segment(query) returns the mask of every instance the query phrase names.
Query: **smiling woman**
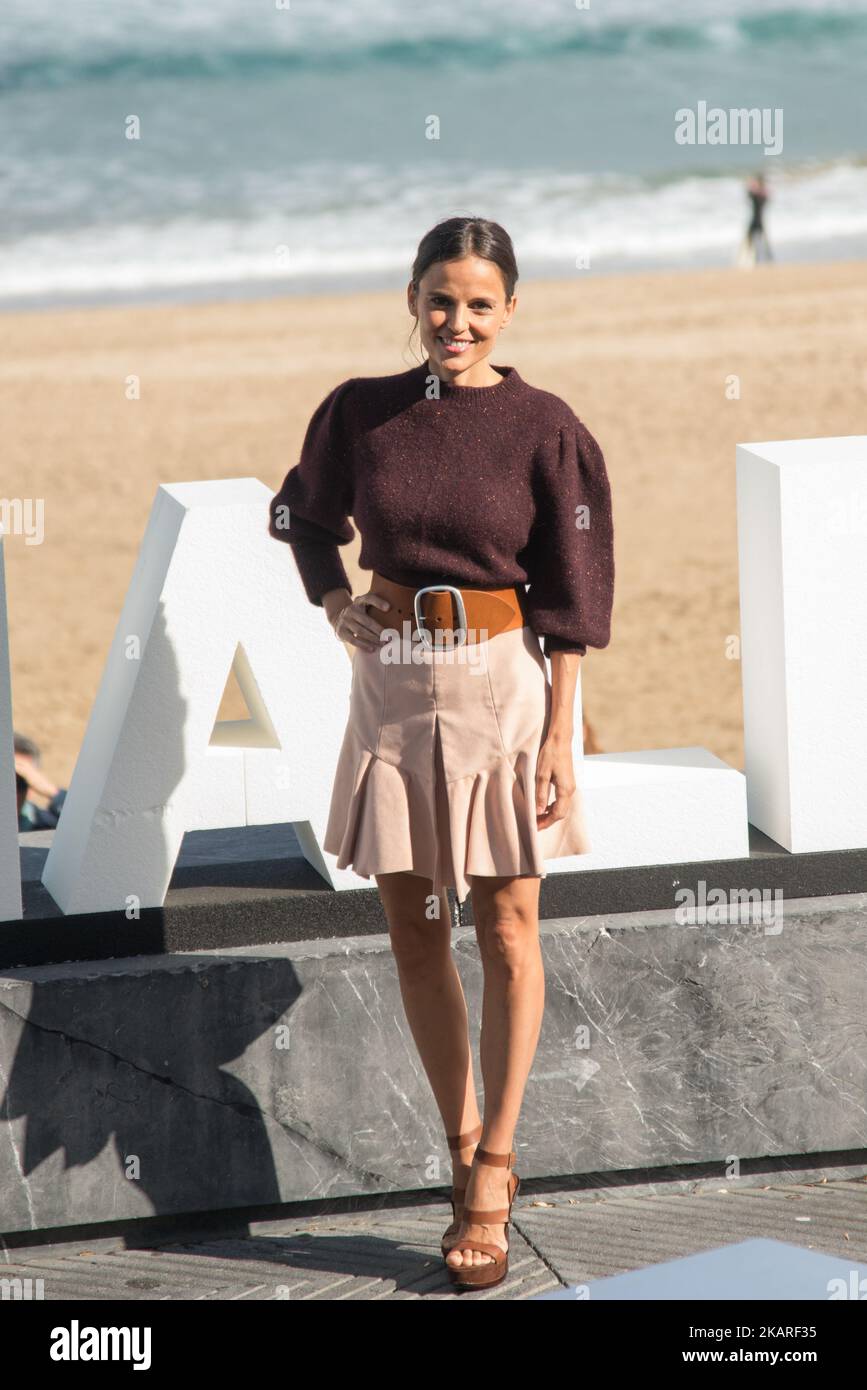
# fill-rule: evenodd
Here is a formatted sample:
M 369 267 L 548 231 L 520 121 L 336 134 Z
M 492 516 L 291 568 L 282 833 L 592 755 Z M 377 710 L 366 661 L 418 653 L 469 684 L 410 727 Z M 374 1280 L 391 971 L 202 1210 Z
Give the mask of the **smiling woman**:
M 510 238 L 500 225 L 478 218 L 452 218 L 429 231 L 418 248 L 406 296 L 427 360 L 400 374 L 343 381 L 320 403 L 308 426 L 300 460 L 271 501 L 270 534 L 291 544 L 309 600 L 324 607 L 337 635 L 355 648 L 349 718 L 335 776 L 324 848 L 363 876 L 375 875 L 389 927 L 407 1017 L 454 1153 L 453 1221 L 441 1244 L 451 1278 L 458 1288 L 490 1287 L 504 1279 L 508 1266 L 506 1229 L 517 1188 L 512 1141 L 541 1023 L 544 994 L 537 905 L 546 858 L 586 853 L 591 848 L 573 765 L 573 710 L 579 663 L 588 645 L 603 647 L 609 642 L 614 572 L 610 490 L 601 449 L 565 401 L 524 381 L 513 366 L 491 364 L 491 352 L 515 313 L 517 268 Z M 463 994 L 449 945 L 448 884 L 462 901 L 471 891 L 484 974 L 484 1126 L 479 1123 Z M 362 534 L 361 567 L 373 571 L 370 590 L 353 598 L 338 549 L 354 537 L 350 515 Z M 413 639 L 398 662 L 388 632 L 407 628 Z M 474 638 L 480 659 L 464 659 Z
M 407 292 L 409 309 L 414 318 L 434 369 L 445 370 L 445 381 L 466 386 L 480 387 L 497 384 L 500 378 L 487 361 L 499 332 L 509 325 L 518 303 L 515 288 L 518 272 L 511 240 L 498 224 L 480 219 L 453 219 L 430 230 L 419 246 Z M 443 248 L 443 236 L 460 223 L 460 245 Z

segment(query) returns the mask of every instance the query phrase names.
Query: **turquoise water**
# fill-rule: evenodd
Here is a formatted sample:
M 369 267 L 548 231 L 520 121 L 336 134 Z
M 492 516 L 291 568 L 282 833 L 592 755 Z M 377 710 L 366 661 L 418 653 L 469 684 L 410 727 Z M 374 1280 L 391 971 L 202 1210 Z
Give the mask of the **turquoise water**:
M 440 217 L 469 211 L 500 220 L 514 237 L 522 275 L 572 275 L 585 257 L 592 273 L 637 266 L 731 265 L 746 219 L 743 178 L 762 167 L 770 184 L 768 231 L 779 260 L 864 255 L 867 248 L 867 147 L 864 92 L 867 67 L 867 4 L 696 0 L 592 0 L 588 11 L 558 0 L 483 0 L 451 8 L 404 0 L 363 0 L 348 7 L 329 0 L 293 0 L 288 9 L 251 0 L 141 0 L 60 7 L 45 0 L 6 0 L 0 18 L 0 175 L 3 191 L 0 237 L 0 296 L 6 304 L 170 297 L 404 283 L 419 236 Z M 782 150 L 767 156 L 760 144 L 680 145 L 674 138 L 677 110 L 710 107 L 782 110 Z M 124 138 L 129 117 L 140 121 L 140 139 Z M 439 139 L 425 138 L 431 116 L 439 121 Z

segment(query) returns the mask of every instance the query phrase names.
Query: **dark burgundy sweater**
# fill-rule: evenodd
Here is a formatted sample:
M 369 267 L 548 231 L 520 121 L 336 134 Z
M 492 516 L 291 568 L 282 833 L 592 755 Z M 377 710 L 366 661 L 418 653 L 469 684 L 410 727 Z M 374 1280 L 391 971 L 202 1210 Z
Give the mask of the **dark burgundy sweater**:
M 590 432 L 560 397 L 526 383 L 512 366 L 497 366 L 503 382 L 489 387 L 467 387 L 439 382 L 426 363 L 387 377 L 353 377 L 336 386 L 317 407 L 307 427 L 300 458 L 270 502 L 269 533 L 290 544 L 308 599 L 319 606 L 326 591 L 351 586 L 337 548 L 354 538 L 351 516 L 361 534 L 360 565 L 415 588 L 439 582 L 478 589 L 528 584 L 525 611 L 546 652 L 604 647 L 609 643 L 614 574 L 611 493 L 602 452 Z

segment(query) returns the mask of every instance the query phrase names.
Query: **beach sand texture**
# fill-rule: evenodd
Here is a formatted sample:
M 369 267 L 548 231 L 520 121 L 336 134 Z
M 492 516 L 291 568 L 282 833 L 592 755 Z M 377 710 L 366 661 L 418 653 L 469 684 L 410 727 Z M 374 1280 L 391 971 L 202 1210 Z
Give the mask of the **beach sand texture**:
M 585 708 L 604 752 L 701 744 L 737 767 L 743 764 L 740 667 L 726 652 L 739 626 L 735 497 L 735 444 L 741 442 L 864 433 L 867 416 L 867 262 L 762 267 L 755 271 L 660 272 L 518 283 L 519 307 L 491 360 L 516 366 L 527 381 L 565 398 L 603 446 L 612 483 L 616 553 L 616 593 L 610 646 L 588 652 L 582 667 Z M 310 414 L 328 390 L 345 377 L 399 372 L 421 359 L 406 345 L 412 325 L 400 292 L 5 314 L 1 367 L 5 405 L 3 497 L 44 498 L 45 537 L 39 546 L 11 534 L 5 541 L 15 728 L 41 744 L 44 770 L 61 785 L 68 785 L 158 483 L 255 475 L 274 491 L 297 456 Z M 342 552 L 358 591 L 357 540 Z M 132 373 L 141 378 L 141 400 L 125 399 L 125 382 Z M 816 659 L 821 660 L 821 631 L 811 636 Z M 730 378 L 738 378 L 740 399 L 731 399 Z M 222 716 L 240 716 L 229 699 Z

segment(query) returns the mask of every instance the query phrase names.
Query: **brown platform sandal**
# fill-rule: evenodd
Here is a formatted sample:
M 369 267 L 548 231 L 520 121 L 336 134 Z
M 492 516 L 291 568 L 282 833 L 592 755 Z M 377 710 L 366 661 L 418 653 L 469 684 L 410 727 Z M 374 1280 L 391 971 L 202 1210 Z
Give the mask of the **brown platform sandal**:
M 508 1226 L 511 1219 L 512 1206 L 520 1186 L 520 1178 L 512 1172 L 509 1181 L 509 1208 L 498 1210 L 489 1210 L 465 1208 L 463 1215 L 465 1221 L 477 1224 L 505 1224 L 506 1252 L 492 1242 L 477 1241 L 467 1238 L 457 1241 L 447 1253 L 460 1250 L 478 1250 L 492 1257 L 494 1263 L 456 1267 L 447 1264 L 450 1283 L 457 1289 L 489 1289 L 501 1283 L 508 1275 L 508 1247 L 509 1241 Z M 511 1168 L 517 1158 L 514 1151 L 505 1154 L 495 1153 L 478 1146 L 473 1161 L 488 1165 Z
M 449 1253 L 452 1247 L 443 1243 L 450 1235 L 457 1234 L 461 1221 L 456 1209 L 456 1202 L 463 1206 L 466 1188 L 453 1186 L 453 1191 L 451 1200 L 453 1220 L 442 1237 L 441 1248 L 443 1259 Z M 447 1143 L 450 1150 L 457 1151 L 468 1146 L 480 1138 L 484 1125 L 480 1122 L 473 1130 L 462 1135 L 447 1137 Z

